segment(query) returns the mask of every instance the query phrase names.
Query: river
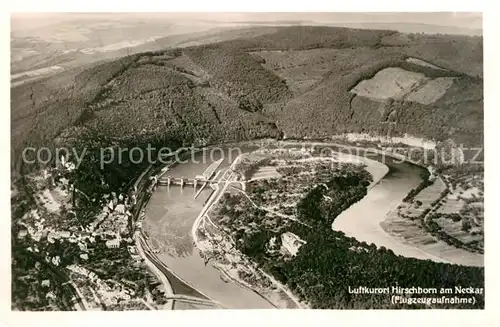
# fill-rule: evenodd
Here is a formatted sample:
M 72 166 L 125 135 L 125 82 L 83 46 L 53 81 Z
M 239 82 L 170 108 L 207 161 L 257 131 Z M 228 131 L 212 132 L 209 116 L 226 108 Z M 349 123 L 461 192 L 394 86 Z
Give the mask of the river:
M 369 190 L 367 195 L 360 201 L 354 204 L 348 209 L 341 213 L 334 221 L 332 225 L 333 229 L 342 231 L 349 237 L 354 237 L 358 240 L 367 242 L 368 244 L 373 243 L 380 247 L 382 246 L 393 251 L 397 255 L 416 258 L 425 260 L 428 259 L 439 262 L 448 262 L 439 257 L 420 250 L 408 244 L 403 243 L 400 239 L 394 237 L 385 232 L 379 224 L 385 220 L 388 213 L 399 205 L 410 190 L 418 186 L 422 181 L 420 175 L 422 168 L 408 163 L 398 163 L 393 159 L 389 157 L 385 157 L 384 162 L 389 168 L 388 173 L 375 185 Z

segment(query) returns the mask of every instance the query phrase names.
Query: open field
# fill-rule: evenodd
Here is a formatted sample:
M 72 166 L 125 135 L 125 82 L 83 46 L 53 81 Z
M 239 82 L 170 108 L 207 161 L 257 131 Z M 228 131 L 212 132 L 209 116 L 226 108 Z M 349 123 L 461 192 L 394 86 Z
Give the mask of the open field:
M 472 209 L 467 200 L 471 198 L 463 198 L 458 194 L 475 194 L 480 192 L 476 189 L 471 189 L 466 193 L 462 190 L 458 192 L 456 190 L 451 192 L 447 184 L 441 178 L 437 178 L 432 184 L 405 202 L 398 206 L 396 210 L 392 211 L 381 225 L 387 232 L 403 239 L 407 242 L 426 252 L 432 253 L 448 261 L 468 265 L 483 265 L 484 261 L 482 253 L 484 240 L 482 223 L 483 219 L 482 203 L 476 198 L 477 203 L 481 203 L 481 207 Z
M 441 77 L 443 78 L 437 78 L 429 81 L 415 91 L 409 94 L 406 99 L 408 101 L 415 101 L 426 105 L 430 105 L 438 100 L 445 94 L 448 89 L 453 83 L 453 78 Z
M 429 186 L 425 188 L 415 196 L 412 198 L 411 202 L 407 203 L 402 203 L 400 207 L 398 207 L 399 214 L 410 219 L 416 219 L 430 211 L 435 205 L 435 201 L 439 199 L 443 193 L 447 188 L 443 181 L 439 177 Z M 458 211 L 452 211 L 457 213 Z
M 384 230 L 395 237 L 399 238 L 398 242 L 403 242 L 435 257 L 441 258 L 443 262 L 452 262 L 456 264 L 471 266 L 484 266 L 484 258 L 482 254 L 472 253 L 464 249 L 459 249 L 444 242 L 431 235 L 421 226 L 420 222 L 406 219 L 392 212 L 381 225 Z
M 376 73 L 374 77 L 368 80 L 363 80 L 350 91 L 360 96 L 363 96 L 379 100 L 385 100 L 390 98 L 398 100 L 403 98 L 406 95 L 419 87 L 427 81 L 423 74 L 410 72 L 399 68 L 386 68 Z
M 367 97 L 379 101 L 391 99 L 392 100 L 402 100 L 416 102 L 426 105 L 432 104 L 438 100 L 443 96 L 453 83 L 453 77 L 439 77 L 434 79 L 430 79 L 419 73 L 416 73 L 399 68 L 387 68 L 378 72 L 373 78 L 362 81 L 354 87 L 351 91 L 359 96 Z
M 285 80 L 291 91 L 295 94 L 302 94 L 321 82 L 324 77 L 330 72 L 331 68 L 338 56 L 346 56 L 349 51 L 334 49 L 314 49 L 298 51 L 293 50 L 289 51 L 263 51 L 253 53 L 257 56 L 264 59 L 263 67 L 270 70 L 274 71 L 277 75 Z

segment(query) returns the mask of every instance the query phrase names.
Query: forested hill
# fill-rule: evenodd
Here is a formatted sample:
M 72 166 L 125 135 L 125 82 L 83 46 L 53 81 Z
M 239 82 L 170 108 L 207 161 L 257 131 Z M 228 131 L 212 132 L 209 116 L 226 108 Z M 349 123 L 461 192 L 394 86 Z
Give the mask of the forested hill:
M 411 34 L 404 34 L 393 31 L 301 26 L 297 27 L 279 27 L 266 34 L 199 46 L 138 54 L 99 64 L 85 70 L 65 72 L 47 79 L 11 88 L 12 169 L 16 167 L 23 146 L 53 145 L 83 134 L 102 136 L 110 140 L 127 140 L 188 143 L 201 138 L 216 142 L 264 137 L 323 137 L 344 132 L 367 132 L 393 136 L 408 133 L 414 136 L 439 140 L 452 139 L 457 142 L 477 145 L 482 143 L 483 109 L 482 37 Z

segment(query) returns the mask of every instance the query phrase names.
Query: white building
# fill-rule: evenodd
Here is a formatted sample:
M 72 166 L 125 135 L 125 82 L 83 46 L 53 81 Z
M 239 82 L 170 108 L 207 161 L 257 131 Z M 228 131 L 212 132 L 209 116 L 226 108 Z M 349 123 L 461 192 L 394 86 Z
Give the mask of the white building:
M 139 255 L 135 246 L 129 246 L 131 245 L 127 246 L 129 254 L 130 254 L 131 258 L 137 261 L 140 261 L 141 259 L 140 255 Z
M 302 245 L 306 244 L 306 241 L 303 240 L 298 236 L 290 232 L 286 232 L 281 235 L 282 243 L 282 248 L 283 248 L 294 257 L 297 254 L 299 249 Z
M 60 231 L 56 234 L 61 238 L 69 238 L 71 235 L 72 234 L 68 231 Z
M 21 239 L 27 236 L 28 232 L 26 229 L 22 229 L 24 230 L 20 230 L 18 234 L 18 239 Z
M 46 279 L 47 280 L 43 280 L 41 284 L 42 287 L 50 287 L 50 280 Z
M 118 204 L 115 209 L 116 212 L 123 214 L 125 213 L 125 208 L 124 204 Z
M 112 240 L 106 241 L 106 243 L 105 243 L 108 248 L 118 248 L 120 245 L 120 240 L 118 239 L 114 239 Z
M 33 210 L 32 213 L 33 218 L 35 218 L 37 220 L 41 219 L 40 218 L 40 216 L 36 210 Z

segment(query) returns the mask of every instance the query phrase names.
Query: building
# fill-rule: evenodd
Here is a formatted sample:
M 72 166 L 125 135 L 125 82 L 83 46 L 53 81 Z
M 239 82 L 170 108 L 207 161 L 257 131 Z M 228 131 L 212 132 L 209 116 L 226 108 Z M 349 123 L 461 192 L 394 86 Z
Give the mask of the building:
M 87 270 L 87 269 L 77 265 L 73 264 L 72 265 L 68 265 L 66 268 L 76 273 L 83 275 L 87 277 L 92 281 L 99 281 L 98 277 L 97 276 L 94 272 Z
M 28 233 L 29 232 L 25 229 L 21 230 L 20 230 L 18 234 L 18 239 L 22 239 L 26 237 Z
M 115 209 L 116 212 L 123 214 L 125 213 L 125 208 L 124 204 L 118 204 Z
M 68 231 L 58 231 L 56 235 L 60 238 L 69 238 L 71 235 L 72 234 Z
M 31 235 L 32 239 L 37 242 L 39 242 L 42 236 L 42 235 L 41 231 L 37 231 Z
M 78 242 L 79 249 L 82 251 L 86 251 L 84 252 L 88 251 L 86 243 L 82 242 Z
M 50 287 L 50 280 L 46 279 L 47 280 L 43 280 L 41 284 L 42 287 Z
M 46 298 L 49 299 L 55 300 L 56 298 L 55 294 L 51 291 L 46 294 Z
M 118 239 L 114 239 L 112 240 L 106 241 L 106 243 L 105 243 L 108 248 L 118 248 L 120 245 L 120 240 Z
M 96 281 L 98 280 L 98 276 L 93 272 L 88 272 L 87 270 L 88 274 L 89 275 L 87 275 L 90 280 L 92 281 Z
M 140 261 L 141 259 L 140 255 L 139 255 L 135 246 L 129 246 L 131 245 L 127 246 L 128 251 L 132 259 L 137 260 L 135 261 Z
M 55 234 L 53 233 L 49 233 L 47 236 L 47 241 L 52 244 L 55 243 Z
M 135 246 L 129 246 L 131 245 L 127 246 L 128 252 L 131 254 L 137 254 L 137 250 L 136 250 Z

